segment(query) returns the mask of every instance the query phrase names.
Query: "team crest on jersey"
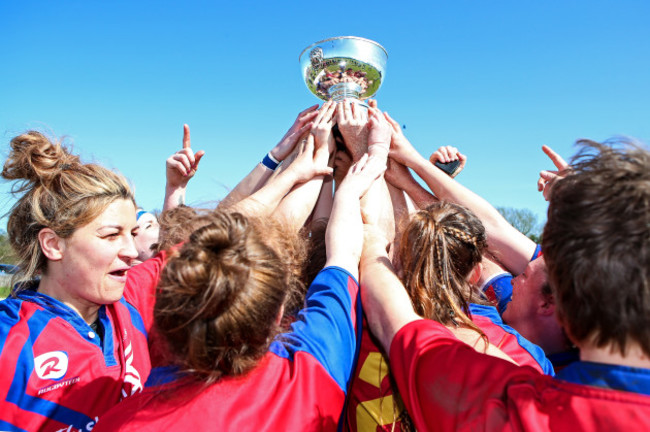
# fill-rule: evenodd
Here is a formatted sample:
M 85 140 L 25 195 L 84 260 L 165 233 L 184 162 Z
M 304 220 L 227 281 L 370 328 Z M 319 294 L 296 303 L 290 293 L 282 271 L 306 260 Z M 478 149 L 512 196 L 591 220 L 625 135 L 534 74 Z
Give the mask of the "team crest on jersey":
M 57 380 L 65 376 L 68 368 L 68 354 L 62 351 L 53 351 L 38 356 L 34 360 L 34 369 L 37 376 L 42 379 L 48 379 Z

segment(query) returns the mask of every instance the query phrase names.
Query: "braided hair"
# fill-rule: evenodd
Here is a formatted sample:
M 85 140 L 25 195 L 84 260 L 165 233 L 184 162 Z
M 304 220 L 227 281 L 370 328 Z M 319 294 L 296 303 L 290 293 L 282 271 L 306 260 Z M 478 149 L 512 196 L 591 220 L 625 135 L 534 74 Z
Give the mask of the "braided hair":
M 463 325 L 473 329 L 485 337 L 481 330 L 471 320 L 469 304 L 473 302 L 484 303 L 478 291 L 466 280 L 475 266 L 481 262 L 482 256 L 487 247 L 485 230 L 479 219 L 467 209 L 459 205 L 443 201 L 435 203 L 413 215 L 402 236 L 400 251 L 404 282 L 416 312 L 423 317 L 435 320 L 446 325 Z

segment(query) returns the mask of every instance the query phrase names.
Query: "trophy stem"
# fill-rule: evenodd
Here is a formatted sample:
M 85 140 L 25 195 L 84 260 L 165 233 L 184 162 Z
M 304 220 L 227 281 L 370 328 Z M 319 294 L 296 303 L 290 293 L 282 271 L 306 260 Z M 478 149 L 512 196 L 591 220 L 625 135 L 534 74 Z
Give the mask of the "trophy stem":
M 342 82 L 344 83 L 339 83 L 332 86 L 327 90 L 332 100 L 336 102 L 340 102 L 346 99 L 353 99 L 360 100 L 360 96 L 362 92 L 361 86 L 353 82 Z

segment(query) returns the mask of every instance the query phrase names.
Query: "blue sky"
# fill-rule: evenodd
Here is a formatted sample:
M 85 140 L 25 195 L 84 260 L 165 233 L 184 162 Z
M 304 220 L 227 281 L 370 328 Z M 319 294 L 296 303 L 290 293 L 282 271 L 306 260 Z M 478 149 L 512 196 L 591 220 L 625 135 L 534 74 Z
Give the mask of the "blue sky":
M 458 180 L 496 205 L 532 209 L 543 221 L 547 204 L 536 190 L 538 170 L 552 167 L 540 149 L 545 143 L 567 158 L 574 153 L 573 142 L 580 137 L 602 140 L 621 133 L 650 141 L 650 1 L 486 1 L 266 2 L 57 0 L 12 2 L 0 0 L 0 149 L 5 157 L 11 137 L 33 128 L 68 137 L 85 161 L 98 161 L 125 174 L 136 187 L 137 201 L 147 209 L 162 208 L 165 159 L 181 146 L 183 122 L 191 126 L 193 149 L 206 151 L 197 175 L 190 183 L 187 203 L 207 206 L 223 197 L 282 136 L 300 110 L 318 102 L 301 80 L 297 56 L 308 44 L 331 36 L 356 35 L 379 41 L 389 53 L 386 79 L 377 96 L 378 104 L 406 127 L 405 134 L 425 156 L 442 144 L 457 145 L 470 159 Z M 12 203 L 7 183 L 1 184 L 0 211 L 6 212 Z

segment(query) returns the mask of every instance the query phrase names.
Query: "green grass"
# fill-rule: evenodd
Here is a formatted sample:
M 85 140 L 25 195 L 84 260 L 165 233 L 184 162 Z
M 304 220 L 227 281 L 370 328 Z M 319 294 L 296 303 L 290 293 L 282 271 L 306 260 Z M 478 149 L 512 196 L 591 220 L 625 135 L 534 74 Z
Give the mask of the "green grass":
M 11 287 L 7 286 L 3 287 L 0 287 L 0 298 L 5 298 L 9 295 L 11 291 Z

